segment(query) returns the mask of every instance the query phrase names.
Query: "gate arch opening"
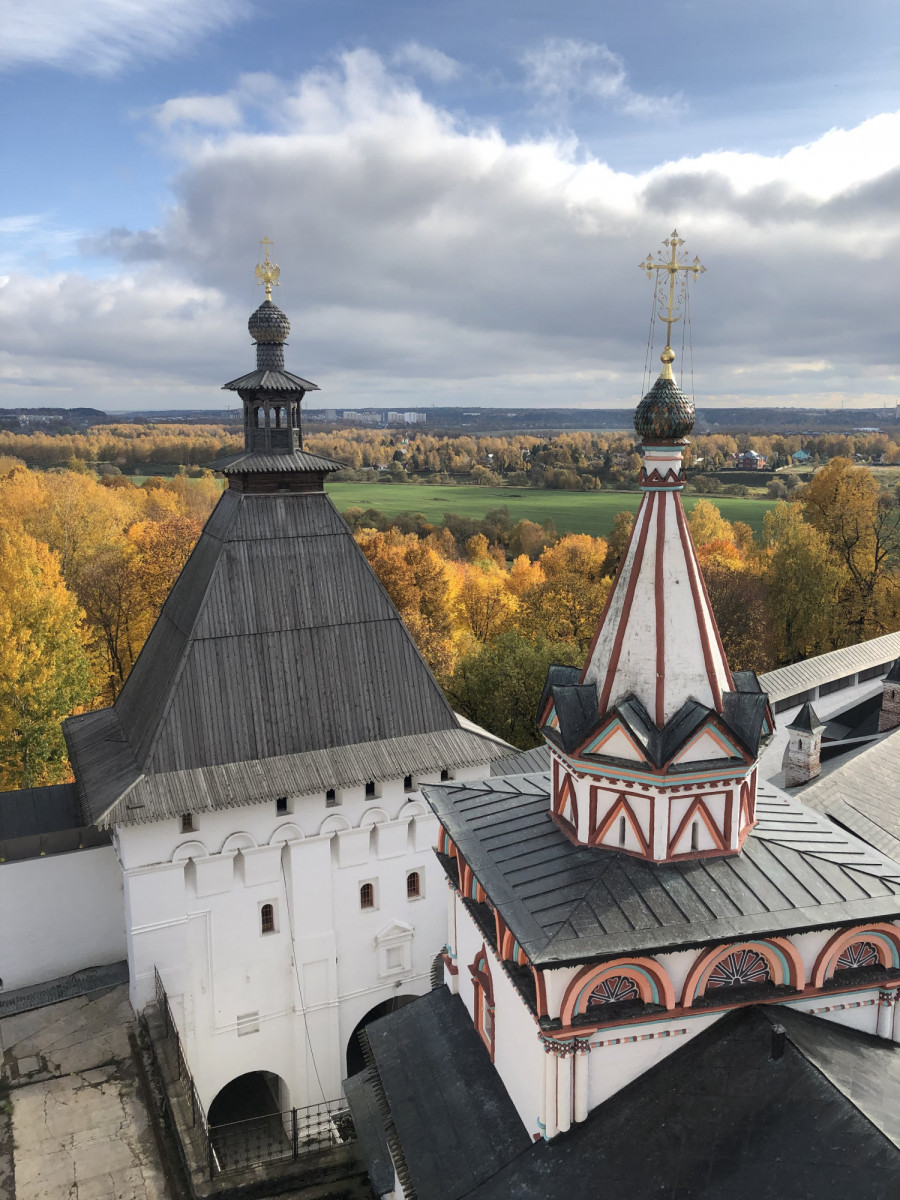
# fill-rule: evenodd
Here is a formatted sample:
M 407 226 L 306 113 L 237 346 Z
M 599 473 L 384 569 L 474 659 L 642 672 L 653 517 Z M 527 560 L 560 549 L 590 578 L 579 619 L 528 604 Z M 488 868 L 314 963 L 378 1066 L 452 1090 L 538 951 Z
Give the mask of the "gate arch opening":
M 278 1115 L 291 1107 L 287 1084 L 276 1074 L 265 1071 L 253 1071 L 237 1077 L 222 1088 L 210 1104 L 208 1112 L 208 1122 L 209 1126 L 224 1125 Z
M 415 995 L 397 995 L 375 1006 L 366 1013 L 356 1026 L 348 1042 L 346 1053 L 347 1077 L 353 1076 L 366 1068 L 359 1033 L 370 1023 L 384 1016 L 401 1008 L 419 998 Z

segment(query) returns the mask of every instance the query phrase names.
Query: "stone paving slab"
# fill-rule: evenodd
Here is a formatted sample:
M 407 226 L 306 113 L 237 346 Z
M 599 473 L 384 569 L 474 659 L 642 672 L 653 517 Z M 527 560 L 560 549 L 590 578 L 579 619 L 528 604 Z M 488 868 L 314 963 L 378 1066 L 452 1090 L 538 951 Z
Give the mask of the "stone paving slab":
M 47 1007 L 0 1019 L 0 1045 L 12 1109 L 10 1137 L 5 1140 L 0 1122 L 0 1200 L 168 1200 L 168 1192 L 156 1150 L 150 1119 L 141 1096 L 126 1034 L 133 1021 L 126 987 L 121 985 L 92 995 L 80 996 Z M 12 1155 L 14 1182 L 3 1181 L 4 1149 Z

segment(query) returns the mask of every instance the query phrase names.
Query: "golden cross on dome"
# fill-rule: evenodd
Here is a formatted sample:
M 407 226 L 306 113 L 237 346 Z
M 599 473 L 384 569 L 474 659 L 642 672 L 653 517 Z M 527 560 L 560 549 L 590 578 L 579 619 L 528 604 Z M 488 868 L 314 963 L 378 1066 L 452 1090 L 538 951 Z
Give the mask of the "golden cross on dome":
M 671 329 L 673 324 L 682 319 L 687 295 L 688 276 L 692 274 L 695 279 L 706 270 L 697 257 L 689 264 L 686 254 L 679 258 L 679 251 L 684 242 L 678 235 L 677 230 L 673 230 L 671 236 L 662 243 L 669 251 L 669 259 L 663 259 L 661 251 L 655 260 L 651 252 L 639 265 L 640 269 L 646 271 L 649 279 L 656 272 L 655 292 L 659 318 L 667 324 L 666 346 L 661 355 L 664 368 L 662 373 L 664 377 L 671 378 L 671 364 L 675 357 L 671 347 Z
M 258 243 L 264 248 L 265 259 L 263 263 L 258 263 L 255 268 L 255 273 L 258 286 L 264 284 L 266 291 L 266 299 L 271 300 L 271 290 L 273 286 L 279 286 L 280 268 L 277 264 L 271 262 L 269 256 L 269 247 L 275 244 L 267 236 Z

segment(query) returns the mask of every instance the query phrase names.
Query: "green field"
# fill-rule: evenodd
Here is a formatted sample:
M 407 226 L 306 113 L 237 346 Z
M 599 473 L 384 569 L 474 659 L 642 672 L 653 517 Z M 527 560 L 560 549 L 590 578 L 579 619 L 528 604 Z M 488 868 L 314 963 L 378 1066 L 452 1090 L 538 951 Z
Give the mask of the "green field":
M 420 512 L 430 521 L 438 524 L 447 512 L 480 520 L 489 509 L 506 506 L 514 520 L 525 518 L 540 523 L 551 517 L 559 533 L 584 532 L 594 536 L 605 535 L 611 530 L 615 513 L 623 510 L 636 511 L 642 498 L 639 492 L 570 492 L 550 490 L 456 486 L 380 485 L 349 483 L 328 483 L 327 489 L 338 509 L 343 511 L 350 507 L 373 508 L 389 516 L 405 511 Z M 729 497 L 712 499 L 726 519 L 745 521 L 756 532 L 761 531 L 764 515 L 775 503 L 767 499 Z M 685 507 L 689 511 L 700 497 L 685 497 Z

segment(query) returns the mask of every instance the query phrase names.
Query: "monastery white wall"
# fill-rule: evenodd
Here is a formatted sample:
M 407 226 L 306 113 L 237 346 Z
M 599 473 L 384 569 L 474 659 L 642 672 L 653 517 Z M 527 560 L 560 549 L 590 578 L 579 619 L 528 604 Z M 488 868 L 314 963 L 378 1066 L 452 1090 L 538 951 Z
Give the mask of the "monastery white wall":
M 525 1126 L 532 1133 L 538 1132 L 541 1109 L 541 1094 L 545 1054 L 540 1038 L 539 1027 L 507 975 L 500 961 L 457 895 L 456 900 L 456 948 L 459 973 L 457 977 L 458 991 L 474 1023 L 475 987 L 469 968 L 484 945 L 490 966 L 495 1005 L 494 1016 L 494 1064 Z
M 111 846 L 103 846 L 56 855 L 0 864 L 0 977 L 4 991 L 50 980 L 85 968 L 120 961 L 126 956 L 122 874 Z
M 429 989 L 431 964 L 447 939 L 444 876 L 433 852 L 439 826 L 418 789 L 408 793 L 397 779 L 380 785 L 377 797 L 366 800 L 363 787 L 343 790 L 336 806 L 327 806 L 325 793 L 294 799 L 280 815 L 274 802 L 193 815 L 194 831 L 184 834 L 176 819 L 117 829 L 117 845 L 124 870 L 132 1003 L 138 1012 L 154 998 L 154 967 L 158 968 L 172 1003 L 201 1100 L 206 1108 L 225 1084 L 247 1071 L 270 1070 L 285 1081 L 292 1107 L 340 1096 L 348 1042 L 356 1025 L 377 1005 L 397 997 L 421 995 Z M 274 906 L 275 931 L 261 933 L 260 909 L 265 903 Z M 360 909 L 360 887 L 367 882 L 374 887 L 375 907 Z M 419 871 L 421 898 L 407 898 L 407 874 Z M 455 779 L 481 778 L 483 767 L 455 770 Z M 415 783 L 440 782 L 438 772 Z

